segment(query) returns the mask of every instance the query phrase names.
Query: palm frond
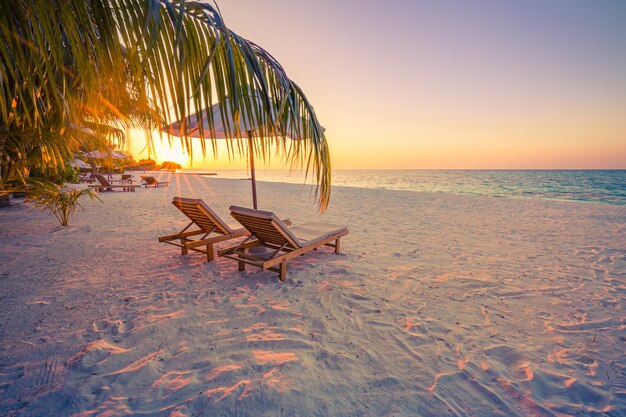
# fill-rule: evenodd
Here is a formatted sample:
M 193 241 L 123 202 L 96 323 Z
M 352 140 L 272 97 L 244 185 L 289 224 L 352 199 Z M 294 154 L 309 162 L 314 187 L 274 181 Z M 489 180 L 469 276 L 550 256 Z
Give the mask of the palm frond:
M 327 206 L 330 196 L 330 158 L 326 139 L 312 107 L 299 87 L 289 79 L 281 65 L 264 49 L 230 30 L 216 7 L 197 1 L 169 0 L 81 0 L 71 1 L 21 0 L 11 5 L 0 3 L 0 71 L 0 136 L 7 139 L 0 155 L 3 177 L 10 176 L 32 164 L 59 164 L 81 145 L 64 132 L 72 126 L 90 126 L 97 134 L 120 141 L 122 137 L 109 134 L 132 127 L 153 129 L 219 103 L 224 115 L 228 112 L 250 124 L 259 122 L 262 126 L 253 126 L 263 139 L 257 149 L 261 158 L 268 158 L 274 145 L 290 163 L 305 167 L 315 175 L 321 210 Z M 235 142 L 229 142 L 229 155 L 246 153 L 245 148 Z M 187 136 L 180 139 L 187 152 L 192 155 L 194 142 Z M 20 164 L 14 158 L 28 153 L 33 159 Z M 305 138 L 287 145 L 284 139 L 288 136 Z M 236 122 L 232 127 L 232 137 L 241 136 Z M 262 100 L 251 100 L 253 92 L 258 92 Z M 208 149 L 205 142 L 200 142 L 203 155 Z M 214 139 L 210 147 L 215 154 L 217 147 Z M 279 139 L 271 138 L 278 132 Z

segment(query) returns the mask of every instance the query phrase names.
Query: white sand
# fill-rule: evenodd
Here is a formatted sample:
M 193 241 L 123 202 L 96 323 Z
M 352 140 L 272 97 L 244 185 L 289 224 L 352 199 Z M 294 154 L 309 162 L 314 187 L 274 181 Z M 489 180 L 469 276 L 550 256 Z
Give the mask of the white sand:
M 39 416 L 107 416 L 130 415 L 185 416 L 501 416 L 626 415 L 626 206 L 341 188 L 335 187 L 330 211 L 319 217 L 307 191 L 296 185 L 259 183 L 259 205 L 295 222 L 322 221 L 348 225 L 352 233 L 342 241 L 343 255 L 334 255 L 328 247 L 290 263 L 287 283 L 280 283 L 274 274 L 251 269 L 238 273 L 236 262 L 223 258 L 208 265 L 201 254 L 180 255 L 177 248 L 157 242 L 157 235 L 173 233 L 185 225 L 185 219 L 170 203 L 173 196 L 200 197 L 225 218 L 230 204 L 249 205 L 249 182 L 177 175 L 169 188 L 100 194 L 104 203 L 90 202 L 72 218 L 70 228 L 60 228 L 53 217 L 33 211 L 23 204 L 0 211 L 0 415 Z

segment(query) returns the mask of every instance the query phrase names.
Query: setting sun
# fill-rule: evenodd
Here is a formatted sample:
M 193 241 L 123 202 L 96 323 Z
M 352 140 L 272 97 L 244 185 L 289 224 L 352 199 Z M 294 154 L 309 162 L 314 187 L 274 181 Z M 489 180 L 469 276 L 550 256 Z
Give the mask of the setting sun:
M 168 161 L 174 162 L 184 167 L 188 167 L 190 163 L 189 155 L 183 151 L 179 143 L 174 143 L 170 146 L 166 140 L 163 144 L 159 139 L 154 142 L 155 153 L 154 157 L 158 163 L 162 163 Z

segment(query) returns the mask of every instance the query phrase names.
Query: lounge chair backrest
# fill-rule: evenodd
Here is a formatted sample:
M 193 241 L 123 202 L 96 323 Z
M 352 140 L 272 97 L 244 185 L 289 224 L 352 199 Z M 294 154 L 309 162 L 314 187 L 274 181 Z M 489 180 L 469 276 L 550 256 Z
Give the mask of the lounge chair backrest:
M 107 179 L 104 175 L 97 173 L 93 175 L 95 176 L 95 177 L 101 184 L 103 186 L 111 187 L 112 185 Z
M 207 233 L 211 231 L 224 234 L 232 234 L 234 231 L 205 203 L 200 199 L 195 199 L 178 197 L 174 197 L 172 203 L 175 206 L 201 229 Z
M 130 174 L 122 174 L 121 179 L 124 180 L 128 180 L 132 178 L 134 176 Z
M 302 247 L 301 242 L 277 216 L 272 212 L 257 210 L 235 206 L 230 206 L 231 215 L 245 227 L 258 239 L 263 243 L 269 243 L 280 246 L 286 245 L 296 249 Z
M 158 182 L 154 177 L 150 176 L 141 176 L 142 180 L 146 181 L 149 185 L 153 185 Z

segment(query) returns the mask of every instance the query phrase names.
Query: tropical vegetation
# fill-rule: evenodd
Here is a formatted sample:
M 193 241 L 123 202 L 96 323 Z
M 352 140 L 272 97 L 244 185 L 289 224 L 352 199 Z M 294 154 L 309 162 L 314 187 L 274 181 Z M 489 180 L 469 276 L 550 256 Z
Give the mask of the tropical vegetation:
M 261 159 L 276 151 L 289 162 L 306 167 L 315 176 L 321 210 L 327 206 L 330 195 L 330 156 L 325 136 L 312 107 L 301 89 L 288 77 L 279 63 L 265 49 L 229 30 L 217 7 L 196 1 L 170 0 L 18 0 L 0 3 L 0 99 L 0 186 L 15 178 L 25 183 L 31 170 L 45 171 L 63 169 L 65 163 L 81 150 L 102 149 L 123 143 L 127 128 L 141 128 L 149 131 L 220 103 L 223 113 L 232 113 L 236 119 L 254 120 L 254 128 L 261 139 L 255 149 Z M 195 141 L 204 154 L 217 151 L 216 140 L 201 141 L 184 136 L 180 139 L 187 153 L 193 154 Z M 228 141 L 228 157 L 244 154 L 249 149 L 236 140 Z M 241 137 L 236 122 L 231 137 Z M 285 140 L 286 135 L 308 139 L 291 141 Z
M 26 198 L 43 211 L 50 211 L 58 220 L 62 226 L 68 226 L 71 214 L 78 208 L 83 208 L 79 199 L 86 197 L 99 199 L 91 188 L 77 189 L 65 189 L 61 186 L 50 181 L 32 180 L 29 181 L 29 191 Z

